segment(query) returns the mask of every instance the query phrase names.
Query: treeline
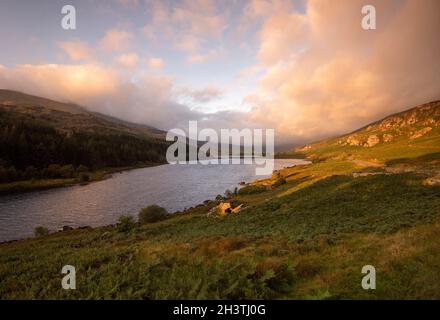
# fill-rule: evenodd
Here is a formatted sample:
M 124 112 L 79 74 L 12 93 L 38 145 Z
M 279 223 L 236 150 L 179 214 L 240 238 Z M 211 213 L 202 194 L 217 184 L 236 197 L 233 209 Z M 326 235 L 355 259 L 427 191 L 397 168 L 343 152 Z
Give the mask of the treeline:
M 43 123 L 33 120 L 28 120 L 15 116 L 13 112 L 0 111 L 0 178 L 1 182 L 37 178 L 68 177 L 77 176 L 85 168 L 94 170 L 105 167 L 114 167 L 131 166 L 140 163 L 164 163 L 168 142 L 152 138 L 145 138 L 123 133 L 107 133 L 103 134 L 92 132 L 61 132 Z

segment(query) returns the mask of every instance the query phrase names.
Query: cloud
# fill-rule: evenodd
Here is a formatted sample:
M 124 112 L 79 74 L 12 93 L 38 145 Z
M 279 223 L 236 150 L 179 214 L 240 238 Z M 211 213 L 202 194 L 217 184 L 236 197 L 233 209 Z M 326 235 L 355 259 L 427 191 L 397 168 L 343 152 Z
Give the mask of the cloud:
M 55 64 L 41 65 L 27 65 L 19 65 L 13 68 L 4 68 L 0 70 L 0 87 L 7 88 L 13 90 L 17 90 L 50 98 L 75 101 L 77 99 L 79 101 L 93 97 L 108 94 L 116 89 L 117 85 L 116 73 L 109 69 L 89 64 L 81 65 L 59 65 Z
M 175 48 L 182 51 L 187 55 L 186 61 L 190 63 L 199 63 L 206 62 L 218 56 L 219 48 L 221 45 L 221 37 L 228 25 L 228 14 L 219 7 L 218 2 L 211 0 L 185 0 L 177 3 L 173 3 L 151 0 L 147 0 L 146 4 L 149 9 L 150 15 L 150 21 L 143 28 L 143 32 L 151 42 L 164 42 L 173 43 Z
M 128 7 L 135 8 L 139 6 L 140 2 L 139 0 L 114 0 L 119 4 Z
M 129 121 L 151 125 L 163 129 L 167 129 L 175 127 L 186 127 L 189 120 L 202 119 L 202 114 L 191 110 L 186 106 L 177 103 L 171 100 L 173 87 L 172 78 L 165 76 L 139 76 L 136 82 L 131 81 L 130 77 L 116 71 L 116 70 L 96 65 L 87 64 L 83 65 L 61 65 L 52 64 L 48 65 L 19 65 L 13 68 L 0 67 L 0 88 L 16 90 L 61 101 L 77 103 L 84 106 L 90 110 L 107 114 Z
M 249 117 L 275 129 L 279 140 L 303 142 L 348 132 L 391 113 L 432 100 L 440 98 L 440 39 L 434 30 L 440 30 L 440 2 L 433 0 L 425 0 L 422 5 L 416 0 L 401 2 L 372 0 L 368 3 L 375 6 L 378 13 L 377 31 L 366 31 L 361 28 L 361 9 L 364 4 L 363 0 L 355 0 L 334 3 L 322 0 L 308 0 L 305 14 L 290 11 L 274 12 L 266 16 L 259 35 L 258 66 L 264 69 L 264 75 L 260 78 L 258 90 L 246 100 L 254 105 Z
M 131 42 L 134 37 L 130 32 L 114 29 L 107 31 L 107 32 L 100 42 L 100 47 L 104 50 L 109 52 L 120 51 L 124 51 L 129 48 Z
M 194 103 L 199 104 L 205 103 L 221 98 L 223 92 L 218 88 L 214 86 L 210 85 L 205 88 L 201 89 L 197 89 L 186 87 L 182 87 L 175 90 L 175 94 L 181 99 L 185 100 L 190 103 Z
M 195 64 L 202 63 L 206 62 L 214 58 L 219 55 L 219 51 L 215 49 L 211 49 L 209 50 L 203 54 L 197 54 L 199 53 L 191 54 L 187 57 L 187 62 L 191 64 Z
M 91 60 L 93 57 L 93 50 L 85 43 L 79 40 L 74 40 L 76 41 L 71 41 L 59 42 L 58 45 L 69 57 L 72 61 Z
M 121 66 L 125 68 L 131 69 L 136 67 L 138 65 L 140 58 L 139 60 L 139 56 L 135 53 L 125 53 L 127 54 L 123 54 L 115 58 L 115 62 L 116 62 Z
M 282 12 L 280 13 L 269 17 L 265 22 L 259 34 L 261 40 L 258 55 L 259 60 L 266 64 L 271 64 L 276 63 L 281 59 L 288 58 L 293 52 L 293 54 L 300 48 L 305 35 L 306 19 L 303 15 L 296 13 Z
M 207 12 L 201 8 L 194 5 L 191 5 L 183 8 L 174 8 L 173 12 L 172 17 L 173 22 L 182 27 L 186 29 L 190 34 L 198 36 L 211 36 L 215 37 L 220 35 L 222 31 L 226 26 L 226 21 L 221 14 L 215 14 L 213 8 Z M 205 3 L 209 3 L 209 1 L 204 1 Z
M 164 61 L 160 58 L 150 58 L 148 61 L 148 65 L 150 69 L 157 70 L 164 68 Z

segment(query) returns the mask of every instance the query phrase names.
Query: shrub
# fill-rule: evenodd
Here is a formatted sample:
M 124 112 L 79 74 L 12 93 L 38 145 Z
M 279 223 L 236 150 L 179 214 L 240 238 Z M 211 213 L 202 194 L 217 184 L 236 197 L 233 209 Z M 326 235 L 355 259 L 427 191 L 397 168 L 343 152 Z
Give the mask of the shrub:
M 31 179 L 36 178 L 38 174 L 38 170 L 33 166 L 29 166 L 27 167 L 26 167 L 24 175 L 26 179 Z
M 53 164 L 49 165 L 46 171 L 48 177 L 51 178 L 60 178 L 61 176 L 61 172 L 60 174 L 61 168 L 62 167 L 58 164 Z
M 286 184 L 286 179 L 283 177 L 281 177 L 277 179 L 272 185 L 273 187 L 277 187 L 282 185 L 285 184 Z
M 65 165 L 60 168 L 60 174 L 62 178 L 72 178 L 74 175 L 75 171 L 73 165 L 69 164 L 71 165 Z
M 7 169 L 7 175 L 8 181 L 12 181 L 19 180 L 20 176 L 19 172 L 18 172 L 14 166 L 12 166 Z
M 83 165 L 79 165 L 77 168 L 77 172 L 79 173 L 88 172 L 89 170 L 89 168 L 88 167 Z
M 139 215 L 139 223 L 141 224 L 152 223 L 160 221 L 166 218 L 166 217 L 168 213 L 165 209 L 157 205 L 151 205 L 147 207 L 140 210 Z
M 238 193 L 240 195 L 245 195 L 261 193 L 265 191 L 266 189 L 266 187 L 261 185 L 248 185 L 239 190 Z
M 7 182 L 9 181 L 8 176 L 8 172 L 7 168 L 6 168 L 2 166 L 0 166 L 0 182 Z
M 230 200 L 231 208 L 233 208 L 233 209 L 237 207 L 241 204 L 243 204 L 238 200 L 232 200 L 231 202 Z
M 118 222 L 118 226 L 117 224 L 118 231 L 123 232 L 128 232 L 133 229 L 136 225 L 133 216 L 129 215 L 123 215 L 119 217 Z
M 83 172 L 81 174 L 80 172 L 79 178 L 80 182 L 86 182 L 90 181 L 90 177 L 87 173 Z
M 225 191 L 224 198 L 227 199 L 231 198 L 233 196 L 233 192 L 232 191 L 228 189 L 228 190 Z
M 39 226 L 35 228 L 34 231 L 35 236 L 39 237 L 40 236 L 45 236 L 49 234 L 49 230 L 46 228 L 42 226 Z

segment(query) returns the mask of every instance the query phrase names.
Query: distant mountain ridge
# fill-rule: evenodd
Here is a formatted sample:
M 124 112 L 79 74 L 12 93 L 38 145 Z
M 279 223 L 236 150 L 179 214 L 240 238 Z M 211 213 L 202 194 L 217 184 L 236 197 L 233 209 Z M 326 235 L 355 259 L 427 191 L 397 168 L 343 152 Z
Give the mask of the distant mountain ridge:
M 165 138 L 165 132 L 147 125 L 133 123 L 110 116 L 95 112 L 91 112 L 76 104 L 60 102 L 15 91 L 0 89 L 0 108 L 4 110 L 14 111 L 31 117 L 38 120 L 49 123 L 59 130 L 66 131 L 75 131 L 75 130 L 92 132 L 97 130 L 108 131 L 119 131 L 131 134 L 148 136 L 158 138 Z

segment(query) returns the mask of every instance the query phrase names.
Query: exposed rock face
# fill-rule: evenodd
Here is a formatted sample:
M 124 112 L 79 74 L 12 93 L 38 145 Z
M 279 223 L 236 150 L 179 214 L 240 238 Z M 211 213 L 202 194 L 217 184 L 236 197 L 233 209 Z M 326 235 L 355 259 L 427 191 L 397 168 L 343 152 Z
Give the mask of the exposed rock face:
M 306 151 L 311 149 L 311 146 L 310 145 L 307 145 L 303 146 L 303 147 L 298 150 L 300 151 Z
M 353 135 L 348 137 L 346 143 L 349 145 L 354 146 L 358 146 L 362 145 L 362 142 L 355 136 Z
M 432 130 L 432 127 L 426 127 L 422 129 L 415 132 L 410 138 L 411 139 L 415 139 L 423 136 Z
M 327 141 L 322 141 L 314 144 L 310 144 L 303 147 L 298 151 L 314 150 L 318 150 L 329 145 L 340 146 L 350 146 L 368 148 L 388 143 L 393 143 L 396 141 L 404 141 L 411 142 L 411 140 L 416 139 L 425 135 L 431 131 L 436 131 L 440 125 L 440 101 L 433 101 L 387 117 L 379 121 L 369 124 L 363 128 L 346 135 Z M 316 154 L 314 158 L 310 155 L 311 160 L 320 158 Z
M 440 126 L 440 101 L 428 103 L 404 112 L 390 116 L 378 122 L 371 124 L 364 129 L 356 132 L 343 139 L 338 140 L 337 143 L 344 146 L 348 145 L 352 146 L 373 147 L 382 142 L 387 143 L 396 139 L 396 137 L 403 136 L 412 140 L 423 136 L 429 132 L 435 127 Z M 425 128 L 420 129 L 420 125 L 425 126 Z
M 383 141 L 386 142 L 391 142 L 393 140 L 394 136 L 391 134 L 383 134 Z
M 365 146 L 370 147 L 372 147 L 378 144 L 380 141 L 379 137 L 376 135 L 372 135 L 370 136 L 369 136 L 367 141 L 365 145 Z

